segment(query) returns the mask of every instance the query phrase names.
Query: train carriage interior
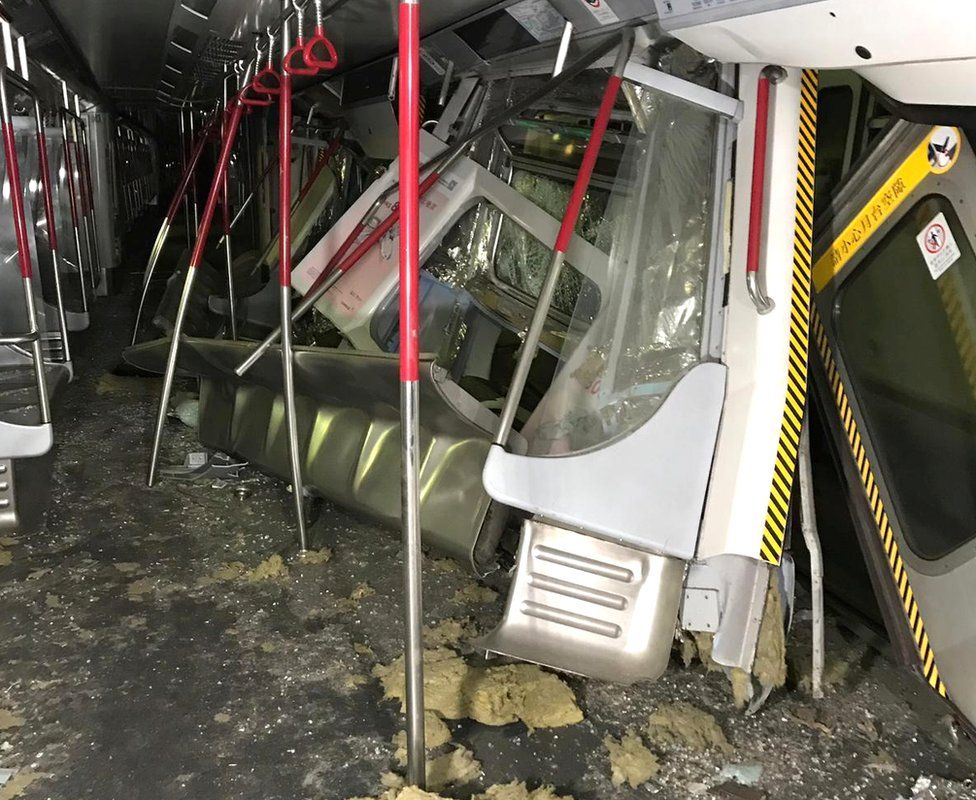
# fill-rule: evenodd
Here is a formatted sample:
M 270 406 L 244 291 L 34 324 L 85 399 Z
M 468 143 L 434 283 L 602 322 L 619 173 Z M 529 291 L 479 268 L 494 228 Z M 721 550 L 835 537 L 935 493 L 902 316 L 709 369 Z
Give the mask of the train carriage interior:
M 664 797 L 946 799 L 976 797 L 976 386 L 976 6 L 955 0 L 927 9 L 905 0 L 0 0 L 0 251 L 0 800 L 80 797 L 533 800 Z

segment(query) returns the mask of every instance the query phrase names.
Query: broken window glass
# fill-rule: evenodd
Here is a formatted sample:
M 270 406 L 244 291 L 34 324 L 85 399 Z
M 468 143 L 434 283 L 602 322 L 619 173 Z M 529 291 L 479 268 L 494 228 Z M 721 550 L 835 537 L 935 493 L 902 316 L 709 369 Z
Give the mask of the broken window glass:
M 634 85 L 629 92 L 641 116 L 643 133 L 634 125 L 604 214 L 615 225 L 606 232 L 612 238 L 607 276 L 598 282 L 603 301 L 582 339 L 567 338 L 561 351 L 559 370 L 552 386 L 521 432 L 529 439 L 530 455 L 564 455 L 602 446 L 637 429 L 650 419 L 682 376 L 702 360 L 702 308 L 709 265 L 715 143 L 718 129 L 716 115 L 654 90 Z M 592 307 L 574 309 L 574 317 L 592 314 Z

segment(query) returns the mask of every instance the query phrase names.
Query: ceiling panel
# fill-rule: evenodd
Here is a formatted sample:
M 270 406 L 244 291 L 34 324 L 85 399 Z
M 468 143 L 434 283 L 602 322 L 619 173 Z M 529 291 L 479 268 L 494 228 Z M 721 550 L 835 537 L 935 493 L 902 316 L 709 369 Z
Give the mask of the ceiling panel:
M 280 0 L 90 0 L 8 0 L 26 8 L 47 7 L 73 41 L 104 91 L 116 98 L 153 100 L 160 89 L 173 98 L 186 97 L 200 76 L 210 79 L 220 74 L 220 66 L 202 55 L 252 53 L 255 36 L 277 22 L 284 3 Z M 327 19 L 326 27 L 340 54 L 340 73 L 396 53 L 398 0 L 348 0 Z M 421 9 L 422 32 L 425 37 L 513 4 L 513 0 L 425 0 Z M 195 95 L 201 99 L 216 92 L 216 86 L 211 86 Z M 308 0 L 307 29 L 313 24 L 312 0 Z M 614 0 L 614 8 L 647 0 Z M 325 0 L 326 9 L 336 5 L 336 0 Z M 567 0 L 550 0 L 557 8 Z
M 50 6 L 74 40 L 101 86 L 111 95 L 114 88 L 136 88 L 155 87 L 158 81 L 175 0 L 47 0 Z

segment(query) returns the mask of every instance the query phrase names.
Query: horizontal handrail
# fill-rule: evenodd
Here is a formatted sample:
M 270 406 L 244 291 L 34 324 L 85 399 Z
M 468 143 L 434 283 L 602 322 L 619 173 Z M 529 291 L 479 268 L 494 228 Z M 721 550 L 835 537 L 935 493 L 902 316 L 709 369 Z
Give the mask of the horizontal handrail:
M 22 334 L 18 334 L 5 336 L 0 336 L 0 346 L 9 346 L 32 343 L 39 340 L 40 336 L 38 331 L 33 331 Z

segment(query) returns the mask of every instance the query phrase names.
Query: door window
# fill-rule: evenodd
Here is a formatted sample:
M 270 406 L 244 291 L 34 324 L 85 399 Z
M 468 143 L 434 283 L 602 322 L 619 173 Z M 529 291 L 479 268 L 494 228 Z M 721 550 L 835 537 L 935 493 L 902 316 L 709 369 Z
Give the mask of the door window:
M 943 196 L 924 197 L 868 255 L 840 290 L 837 319 L 841 350 L 864 421 L 909 547 L 922 559 L 939 560 L 976 536 L 976 373 L 976 257 L 951 203 Z M 953 238 L 959 257 L 951 250 L 945 261 L 923 256 L 925 231 L 942 223 L 941 213 L 948 226 L 948 243 L 943 239 L 941 248 L 949 247 Z

